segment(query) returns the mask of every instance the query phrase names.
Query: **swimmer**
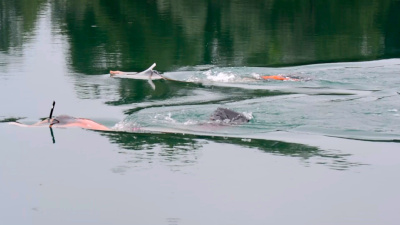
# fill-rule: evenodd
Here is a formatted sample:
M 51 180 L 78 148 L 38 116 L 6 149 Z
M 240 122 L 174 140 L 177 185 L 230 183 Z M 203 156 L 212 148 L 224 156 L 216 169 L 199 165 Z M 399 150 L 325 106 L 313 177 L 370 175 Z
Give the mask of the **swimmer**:
M 55 101 L 53 101 L 53 106 L 50 112 L 49 118 L 43 120 L 31 125 L 24 124 L 17 122 L 11 122 L 8 124 L 16 125 L 22 127 L 42 127 L 47 126 L 51 128 L 52 127 L 62 127 L 60 128 L 69 127 L 78 127 L 93 130 L 107 131 L 111 129 L 101 124 L 95 122 L 89 119 L 81 118 L 77 118 L 65 115 L 63 115 L 57 116 L 53 118 L 52 116 L 55 104 Z
M 217 108 L 210 117 L 210 120 L 214 122 L 218 122 L 226 124 L 231 124 L 229 125 L 236 124 L 241 124 L 249 122 L 249 120 L 246 116 L 241 113 L 236 112 L 232 110 L 225 108 Z
M 45 126 L 52 127 L 58 127 L 62 128 L 69 127 L 78 127 L 93 130 L 107 131 L 111 129 L 105 126 L 95 122 L 89 119 L 81 118 L 77 118 L 66 115 L 61 115 L 50 119 L 46 119 L 31 125 L 24 124 L 17 122 L 11 122 L 8 124 L 18 125 L 16 126 L 25 127 L 41 127 Z

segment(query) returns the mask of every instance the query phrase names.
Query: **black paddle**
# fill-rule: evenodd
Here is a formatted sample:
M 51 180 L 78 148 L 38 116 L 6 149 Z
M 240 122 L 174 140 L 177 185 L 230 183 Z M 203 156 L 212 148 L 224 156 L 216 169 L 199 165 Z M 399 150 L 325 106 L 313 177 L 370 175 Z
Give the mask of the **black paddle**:
M 52 127 L 48 127 L 50 128 L 50 132 L 52 137 L 53 144 L 55 144 L 55 138 L 53 132 Z
M 55 106 L 55 102 L 54 100 L 52 106 L 48 120 L 49 118 L 49 121 L 52 117 L 53 111 Z

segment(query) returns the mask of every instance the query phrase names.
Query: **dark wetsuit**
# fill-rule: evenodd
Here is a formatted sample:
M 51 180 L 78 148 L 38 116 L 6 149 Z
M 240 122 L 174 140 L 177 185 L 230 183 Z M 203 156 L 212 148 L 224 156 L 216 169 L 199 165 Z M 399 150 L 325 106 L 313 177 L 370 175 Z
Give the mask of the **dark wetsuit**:
M 246 116 L 242 114 L 226 108 L 217 108 L 214 112 L 210 117 L 211 122 L 212 121 L 229 124 L 241 124 L 249 122 L 249 120 Z

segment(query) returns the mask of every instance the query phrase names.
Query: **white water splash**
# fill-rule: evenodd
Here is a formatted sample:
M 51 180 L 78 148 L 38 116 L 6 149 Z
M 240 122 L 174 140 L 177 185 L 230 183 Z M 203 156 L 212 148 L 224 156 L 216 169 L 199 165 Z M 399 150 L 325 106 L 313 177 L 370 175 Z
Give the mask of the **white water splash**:
M 111 130 L 116 131 L 123 131 L 132 132 L 136 132 L 141 130 L 141 126 L 138 123 L 134 122 L 123 121 L 119 122 L 112 127 Z
M 253 113 L 251 112 L 243 112 L 242 114 L 249 120 L 253 119 Z
M 175 121 L 172 117 L 172 115 L 170 111 L 167 115 L 161 114 L 156 114 L 154 117 L 155 119 L 160 120 L 160 119 L 166 121 L 174 123 L 176 123 L 176 119 Z
M 216 82 L 229 82 L 234 80 L 236 75 L 230 72 L 220 72 L 214 73 L 210 70 L 209 70 L 205 72 L 204 71 L 204 75 L 206 75 L 207 79 Z
M 256 79 L 258 80 L 261 79 L 261 75 L 257 73 L 252 73 L 251 76 Z
M 184 125 L 194 125 L 198 124 L 198 121 L 192 120 L 188 119 L 190 120 L 186 120 L 188 121 L 184 122 Z

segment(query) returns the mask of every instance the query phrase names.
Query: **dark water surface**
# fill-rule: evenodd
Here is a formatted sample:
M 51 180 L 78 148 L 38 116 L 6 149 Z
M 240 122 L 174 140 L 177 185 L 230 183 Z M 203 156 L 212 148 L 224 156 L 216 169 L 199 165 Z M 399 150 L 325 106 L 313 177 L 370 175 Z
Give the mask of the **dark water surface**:
M 398 177 L 400 167 L 400 1 L 206 1 L 90 1 L 0 0 L 0 195 L 0 220 L 5 224 L 349 224 L 399 224 L 400 183 Z M 78 129 L 20 128 L 6 123 L 17 120 L 24 123 L 34 123 L 48 115 L 53 100 L 57 101 L 55 115 L 63 114 L 92 119 L 113 129 L 110 133 Z M 153 80 L 114 79 L 105 74 L 110 70 L 141 71 L 154 63 L 164 75 L 177 80 Z M 209 122 L 209 117 L 217 107 L 226 107 L 242 113 L 252 120 L 247 124 L 228 126 L 215 125 Z M 260 76 L 274 74 L 297 76 L 301 81 L 261 81 Z

